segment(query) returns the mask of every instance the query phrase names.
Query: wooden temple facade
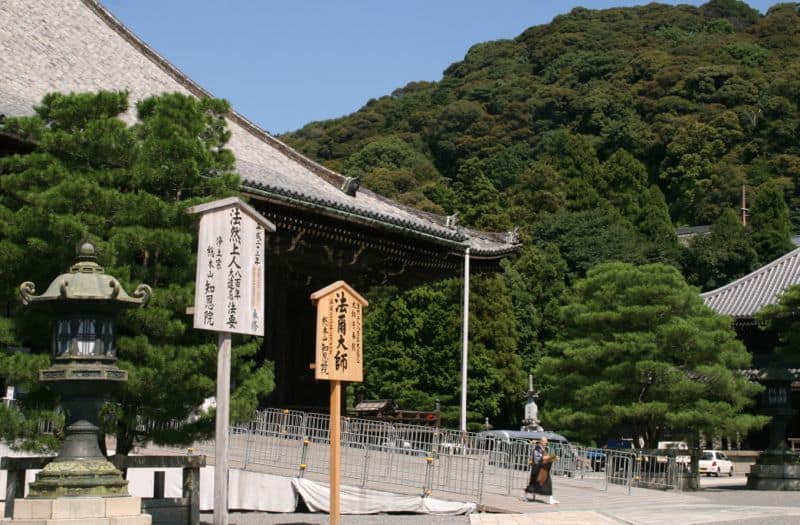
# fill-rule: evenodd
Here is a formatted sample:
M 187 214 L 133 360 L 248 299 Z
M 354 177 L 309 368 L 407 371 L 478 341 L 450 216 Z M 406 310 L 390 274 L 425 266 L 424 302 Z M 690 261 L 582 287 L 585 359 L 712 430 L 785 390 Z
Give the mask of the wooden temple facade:
M 266 291 L 267 322 L 263 357 L 275 361 L 277 385 L 270 404 L 283 407 L 319 407 L 327 395 L 327 384 L 316 384 L 308 366 L 313 360 L 315 314 L 308 297 L 310 293 L 341 278 L 361 292 L 376 284 L 394 284 L 405 287 L 460 275 L 467 252 L 473 272 L 497 270 L 499 261 L 519 248 L 515 233 L 481 233 L 457 226 L 453 217 L 443 217 L 404 206 L 358 186 L 357 182 L 311 161 L 234 111 L 227 116 L 231 137 L 228 146 L 237 158 L 237 170 L 243 178 L 243 191 L 262 214 L 276 225 L 277 231 L 268 237 Z M 178 92 L 204 98 L 211 95 L 133 34 L 105 8 L 94 0 L 4 0 L 0 5 L 0 117 L 28 115 L 48 92 L 89 92 L 101 90 L 128 90 L 132 103 L 157 93 Z M 0 156 L 26 150 L 26 145 L 0 133 Z

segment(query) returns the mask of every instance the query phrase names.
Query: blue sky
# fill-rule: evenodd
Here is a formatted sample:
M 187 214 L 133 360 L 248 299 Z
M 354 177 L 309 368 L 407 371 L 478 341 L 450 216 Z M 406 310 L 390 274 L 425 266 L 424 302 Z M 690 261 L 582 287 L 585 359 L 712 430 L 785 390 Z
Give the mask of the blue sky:
M 448 65 L 463 58 L 471 44 L 514 37 L 530 26 L 546 23 L 578 5 L 594 9 L 642 4 L 647 1 L 605 0 L 562 1 L 518 0 L 408 0 L 391 2 L 376 0 L 214 0 L 100 0 L 111 12 L 159 53 L 216 96 L 230 100 L 236 110 L 273 134 L 293 130 L 311 121 L 323 120 L 349 114 L 364 105 L 370 98 L 377 98 L 415 80 L 438 80 Z M 749 0 L 751 6 L 763 12 L 778 1 Z M 664 1 L 663 3 L 701 5 L 703 1 Z

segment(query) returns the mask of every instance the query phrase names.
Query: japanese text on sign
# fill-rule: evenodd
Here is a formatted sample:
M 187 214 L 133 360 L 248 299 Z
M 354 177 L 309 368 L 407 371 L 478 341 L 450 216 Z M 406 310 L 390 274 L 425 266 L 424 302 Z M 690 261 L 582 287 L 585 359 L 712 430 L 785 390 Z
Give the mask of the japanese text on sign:
M 353 381 L 362 381 L 363 372 L 362 361 L 362 309 L 368 303 L 343 281 L 339 281 L 311 295 L 311 299 L 317 304 L 317 351 L 315 373 L 317 379 Z
M 265 225 L 271 232 L 274 228 L 266 219 L 256 220 L 253 213 L 244 213 L 237 199 L 224 199 L 221 206 L 215 207 L 213 203 L 196 207 L 193 211 L 201 214 L 198 247 L 194 324 L 195 328 L 224 332 L 264 335 L 264 251 Z

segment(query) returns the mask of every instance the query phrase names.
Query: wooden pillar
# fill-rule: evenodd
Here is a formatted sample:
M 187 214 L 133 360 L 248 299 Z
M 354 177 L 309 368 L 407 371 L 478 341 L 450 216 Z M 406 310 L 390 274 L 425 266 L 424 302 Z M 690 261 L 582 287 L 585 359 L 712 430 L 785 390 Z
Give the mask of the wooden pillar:
M 341 381 L 333 379 L 330 383 L 330 494 L 330 525 L 339 525 L 340 521 L 340 456 L 341 452 L 340 443 L 341 413 Z
M 214 474 L 214 525 L 228 525 L 228 458 L 230 383 L 231 351 L 231 333 L 220 332 L 218 338 L 218 357 L 216 403 L 215 465 Z

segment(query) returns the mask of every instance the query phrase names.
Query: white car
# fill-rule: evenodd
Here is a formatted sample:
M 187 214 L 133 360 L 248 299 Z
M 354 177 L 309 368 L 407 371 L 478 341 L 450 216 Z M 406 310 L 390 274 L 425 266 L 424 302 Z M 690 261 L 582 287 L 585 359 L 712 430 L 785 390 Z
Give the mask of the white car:
M 699 461 L 699 472 L 708 476 L 715 475 L 719 477 L 722 474 L 726 474 L 729 476 L 734 476 L 734 466 L 732 462 L 723 452 L 712 450 L 704 450 Z

